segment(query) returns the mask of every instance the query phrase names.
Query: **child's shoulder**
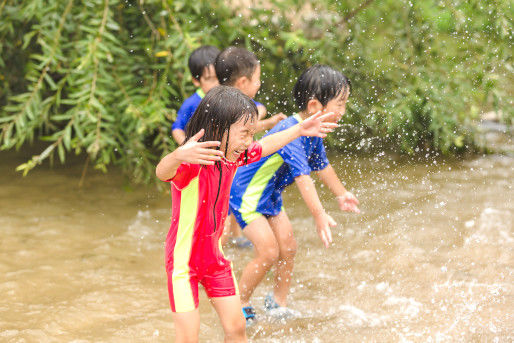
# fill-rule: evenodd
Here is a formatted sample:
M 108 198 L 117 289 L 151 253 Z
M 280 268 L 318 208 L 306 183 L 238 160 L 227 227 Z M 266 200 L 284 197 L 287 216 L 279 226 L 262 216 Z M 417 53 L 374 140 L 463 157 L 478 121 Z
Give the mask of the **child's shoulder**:
M 201 101 L 202 97 L 197 93 L 199 92 L 195 92 L 195 93 L 186 99 L 185 99 L 180 108 L 180 112 L 194 112 L 198 106 Z
M 192 94 L 192 95 L 185 99 L 183 103 L 186 104 L 194 103 L 196 104 L 200 102 L 202 98 L 198 91 L 197 91 Z
M 266 108 L 264 104 L 263 106 L 263 104 L 259 102 L 254 99 L 252 99 L 252 100 L 257 107 L 261 106 L 262 107 Z

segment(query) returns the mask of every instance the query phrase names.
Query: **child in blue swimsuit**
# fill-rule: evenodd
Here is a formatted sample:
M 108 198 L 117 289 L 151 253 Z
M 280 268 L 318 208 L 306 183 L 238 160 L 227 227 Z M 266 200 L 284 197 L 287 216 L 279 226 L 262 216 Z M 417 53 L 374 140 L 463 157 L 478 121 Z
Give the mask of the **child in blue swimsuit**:
M 247 322 L 255 319 L 255 310 L 250 305 L 250 296 L 272 266 L 277 263 L 274 292 L 266 298 L 265 307 L 278 313 L 287 313 L 287 300 L 293 268 L 296 245 L 291 224 L 282 204 L 281 194 L 285 187 L 295 182 L 307 206 L 315 219 L 317 231 L 326 248 L 331 242 L 331 227 L 336 225 L 335 221 L 326 213 L 320 201 L 310 174 L 315 171 L 321 181 L 335 194 L 340 210 L 358 212 L 358 202 L 354 195 L 346 190 L 328 161 L 322 139 L 318 137 L 300 137 L 287 145 L 274 154 L 255 163 L 241 168 L 236 173 L 231 191 L 230 208 L 245 235 L 254 244 L 256 256 L 244 269 L 239 285 L 243 309 Z M 308 69 L 301 75 L 294 88 L 294 98 L 300 112 L 277 124 L 268 134 L 272 134 L 284 130 L 303 121 L 320 111 L 335 114 L 336 121 L 344 115 L 350 91 L 349 81 L 343 74 L 327 66 L 317 65 Z

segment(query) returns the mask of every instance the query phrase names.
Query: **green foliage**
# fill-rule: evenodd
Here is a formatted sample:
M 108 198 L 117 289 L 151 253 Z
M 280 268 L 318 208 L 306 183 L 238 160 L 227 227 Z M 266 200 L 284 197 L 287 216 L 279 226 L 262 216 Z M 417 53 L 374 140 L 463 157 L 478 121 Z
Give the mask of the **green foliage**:
M 119 165 L 135 182 L 147 182 L 153 178 L 154 167 L 160 156 L 176 147 L 170 135 L 171 124 L 183 99 L 194 91 L 187 67 L 187 58 L 192 50 L 204 44 L 213 44 L 222 48 L 233 44 L 245 46 L 256 52 L 261 60 L 264 81 L 259 98 L 272 111 L 294 112 L 290 92 L 297 77 L 308 65 L 326 63 L 344 71 L 352 81 L 350 107 L 340 134 L 331 137 L 330 143 L 346 149 L 360 150 L 371 142 L 381 142 L 408 154 L 429 150 L 452 153 L 475 148 L 473 123 L 481 110 L 503 110 L 505 122 L 512 123 L 512 9 L 508 1 L 356 1 L 317 1 L 314 11 L 305 10 L 304 1 L 270 1 L 267 8 L 247 10 L 241 15 L 221 2 L 174 0 L 106 0 L 28 1 L 0 0 L 0 144 L 2 149 L 18 148 L 37 139 L 48 142 L 46 148 L 17 169 L 25 173 L 55 154 L 63 164 L 68 154 L 86 152 L 96 168 L 106 170 L 109 165 Z

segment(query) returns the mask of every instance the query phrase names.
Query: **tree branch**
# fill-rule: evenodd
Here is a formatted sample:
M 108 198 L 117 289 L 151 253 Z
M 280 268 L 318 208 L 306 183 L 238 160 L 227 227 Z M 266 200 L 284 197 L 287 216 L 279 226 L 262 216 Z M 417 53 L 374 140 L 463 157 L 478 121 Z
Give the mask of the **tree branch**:
M 361 5 L 355 9 L 351 11 L 342 19 L 341 24 L 345 24 L 346 23 L 354 17 L 360 12 L 371 4 L 375 0 L 366 0 L 365 2 L 361 3 Z
M 91 106 L 92 100 L 94 98 L 94 94 L 96 89 L 96 83 L 98 72 L 98 66 L 99 62 L 97 57 L 93 55 L 96 51 L 96 48 L 99 42 L 101 41 L 103 33 L 107 20 L 107 16 L 109 8 L 109 0 L 105 0 L 103 15 L 102 20 L 99 31 L 94 43 L 94 49 L 92 54 L 94 61 L 94 72 L 91 87 L 90 96 L 88 104 Z M 102 114 L 100 110 L 98 110 L 97 118 L 96 135 L 93 152 L 95 156 L 99 149 L 100 143 L 99 144 L 100 138 L 100 133 Z
M 36 93 L 38 92 L 43 80 L 50 68 L 49 65 L 53 58 L 54 57 L 64 24 L 65 18 L 70 11 L 74 0 L 69 0 L 69 1 L 61 17 L 59 22 L 59 26 L 53 40 L 52 50 L 50 52 L 49 56 L 46 61 L 42 68 L 42 70 L 37 82 L 28 99 L 24 104 L 22 109 L 11 122 L 7 123 L 2 126 L 2 134 L 0 138 L 4 139 L 4 137 L 9 129 L 11 127 L 20 120 L 21 116 L 25 113 L 27 109 L 30 105 Z M 5 4 L 5 0 L 2 6 L 2 9 Z

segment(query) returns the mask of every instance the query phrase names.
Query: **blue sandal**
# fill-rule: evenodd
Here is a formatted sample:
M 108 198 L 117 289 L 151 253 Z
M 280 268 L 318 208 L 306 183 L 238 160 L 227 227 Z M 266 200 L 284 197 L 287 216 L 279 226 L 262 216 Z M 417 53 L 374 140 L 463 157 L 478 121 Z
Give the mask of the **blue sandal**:
M 276 302 L 274 298 L 274 296 L 272 292 L 271 292 L 267 294 L 264 300 L 264 306 L 266 310 L 269 310 L 274 309 L 280 307 Z
M 243 307 L 242 310 L 244 316 L 246 320 L 246 324 L 249 325 L 253 323 L 256 319 L 256 313 L 255 309 L 251 306 L 245 306 L 247 307 Z
M 283 307 L 278 304 L 275 299 L 273 293 L 268 293 L 264 300 L 264 306 L 268 315 L 275 319 L 284 320 L 288 319 L 292 319 L 301 317 L 300 312 L 287 307 Z

